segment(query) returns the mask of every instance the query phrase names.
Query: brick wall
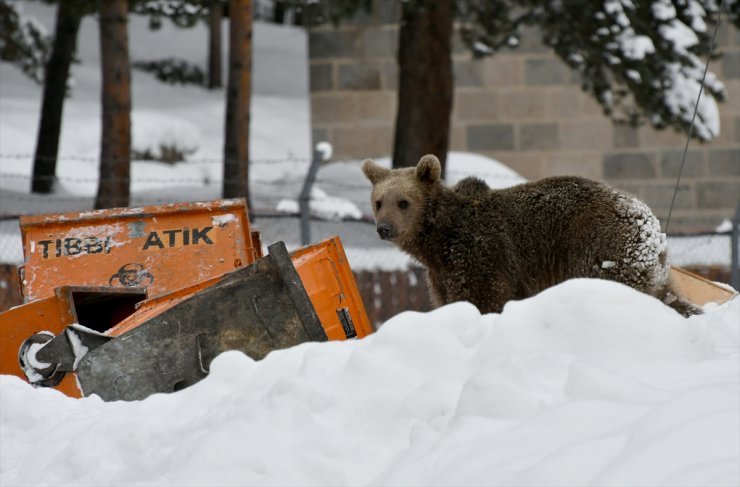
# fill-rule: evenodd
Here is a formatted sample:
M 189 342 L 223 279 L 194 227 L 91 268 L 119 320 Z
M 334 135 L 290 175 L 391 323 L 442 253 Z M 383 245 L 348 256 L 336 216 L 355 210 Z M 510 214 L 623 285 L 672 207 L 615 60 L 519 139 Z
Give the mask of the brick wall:
M 536 31 L 527 31 L 517 49 L 505 51 L 485 60 L 473 60 L 458 38 L 454 42 L 454 66 L 456 87 L 450 149 L 481 153 L 498 159 L 530 179 L 561 174 L 575 174 L 605 180 L 644 199 L 662 219 L 667 214 L 686 136 L 671 130 L 656 131 L 648 127 L 634 128 L 613 125 L 590 96 L 582 92 L 572 71 L 540 43 Z M 336 28 L 330 25 L 311 28 L 309 39 L 313 140 L 329 140 L 334 146 L 334 158 L 360 158 L 391 155 L 396 106 L 397 2 L 378 1 L 372 14 L 361 14 Z M 723 57 L 709 66 L 725 83 L 729 99 L 721 105 L 721 136 L 707 145 L 692 140 L 671 223 L 672 230 L 710 229 L 733 214 L 740 197 L 740 32 L 725 22 L 718 35 Z

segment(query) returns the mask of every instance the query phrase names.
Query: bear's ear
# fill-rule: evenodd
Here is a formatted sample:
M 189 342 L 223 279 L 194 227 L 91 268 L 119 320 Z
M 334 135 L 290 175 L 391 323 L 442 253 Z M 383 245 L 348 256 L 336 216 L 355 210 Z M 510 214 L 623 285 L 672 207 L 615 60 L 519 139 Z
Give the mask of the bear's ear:
M 419 181 L 424 182 L 433 183 L 440 179 L 441 175 L 441 164 L 437 157 L 431 154 L 427 154 L 420 159 L 416 167 L 416 176 Z
M 374 185 L 390 175 L 391 170 L 380 166 L 370 159 L 366 159 L 362 164 L 361 168 L 364 174 L 367 178 Z

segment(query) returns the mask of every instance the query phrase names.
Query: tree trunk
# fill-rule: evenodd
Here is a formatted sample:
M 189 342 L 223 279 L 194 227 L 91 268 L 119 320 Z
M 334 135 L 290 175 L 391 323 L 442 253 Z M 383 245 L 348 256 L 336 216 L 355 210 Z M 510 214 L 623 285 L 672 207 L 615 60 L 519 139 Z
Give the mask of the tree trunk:
M 99 19 L 101 50 L 102 88 L 102 126 L 100 176 L 95 208 L 107 208 L 129 205 L 130 159 L 130 147 L 131 143 L 130 122 L 131 98 L 127 27 L 128 0 L 99 0 Z
M 272 22 L 276 24 L 284 24 L 285 22 L 286 6 L 284 0 L 277 0 L 274 2 L 273 15 Z
M 215 0 L 211 2 L 209 12 L 209 30 L 210 34 L 209 49 L 208 78 L 208 89 L 222 88 L 222 68 L 221 33 L 222 5 L 220 0 Z
M 421 156 L 431 153 L 438 157 L 444 171 L 449 142 L 450 119 L 453 99 L 453 77 L 451 55 L 451 39 L 453 28 L 453 0 L 427 1 L 420 6 L 414 2 L 402 2 L 402 16 L 400 29 L 398 59 L 399 66 L 398 101 L 393 159 L 393 167 L 415 166 Z
M 61 129 L 63 108 L 70 67 L 75 52 L 78 32 L 83 13 L 83 2 L 72 0 L 59 2 L 57 14 L 54 41 L 51 55 L 46 65 L 41 113 L 33 169 L 32 185 L 31 190 L 35 193 L 51 193 L 55 178 L 59 141 Z
M 250 101 L 251 83 L 251 48 L 252 26 L 252 0 L 229 0 L 229 15 L 230 19 L 229 36 L 229 50 L 228 85 L 226 95 L 226 107 L 223 194 L 225 198 L 246 197 L 250 208 L 248 186 Z

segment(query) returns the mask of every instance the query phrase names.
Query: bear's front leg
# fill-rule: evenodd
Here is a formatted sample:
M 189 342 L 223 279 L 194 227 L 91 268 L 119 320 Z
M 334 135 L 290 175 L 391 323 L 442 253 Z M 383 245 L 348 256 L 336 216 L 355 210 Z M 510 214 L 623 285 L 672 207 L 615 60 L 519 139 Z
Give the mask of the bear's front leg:
M 500 313 L 507 302 L 516 298 L 514 289 L 509 280 L 497 275 L 493 280 L 484 281 L 470 282 L 458 289 L 455 296 L 449 296 L 451 300 L 460 301 L 468 301 L 475 305 L 482 314 L 493 313 Z
M 431 269 L 427 269 L 426 278 L 427 276 L 427 285 L 429 292 L 431 304 L 435 308 L 448 304 L 448 293 L 446 288 L 443 283 L 440 273 Z
M 515 298 L 515 294 L 513 288 L 508 281 L 501 279 L 493 282 L 490 292 L 486 296 L 482 296 L 481 303 L 476 305 L 482 314 L 491 313 L 501 313 L 505 304 Z

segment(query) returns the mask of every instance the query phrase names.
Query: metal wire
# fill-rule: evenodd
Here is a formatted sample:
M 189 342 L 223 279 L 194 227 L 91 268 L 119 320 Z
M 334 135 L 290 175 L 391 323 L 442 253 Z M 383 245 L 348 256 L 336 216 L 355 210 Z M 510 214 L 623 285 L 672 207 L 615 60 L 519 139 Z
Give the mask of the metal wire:
M 714 31 L 712 36 L 705 66 L 700 86 L 688 132 L 685 146 L 683 152 L 677 179 L 664 229 L 664 233 L 668 233 L 672 212 L 676 199 L 686 159 L 688 149 L 691 138 L 700 100 L 704 89 L 704 85 L 714 47 L 716 37 L 720 23 L 722 14 L 725 4 L 725 0 L 722 0 L 717 15 Z

